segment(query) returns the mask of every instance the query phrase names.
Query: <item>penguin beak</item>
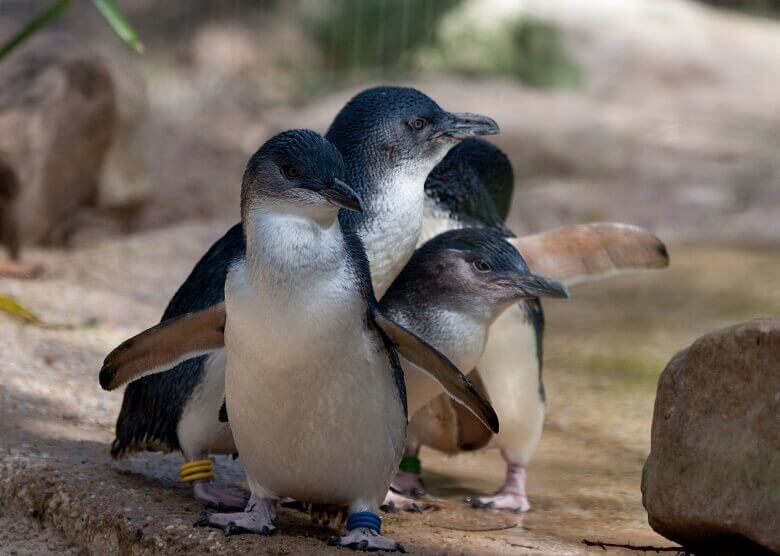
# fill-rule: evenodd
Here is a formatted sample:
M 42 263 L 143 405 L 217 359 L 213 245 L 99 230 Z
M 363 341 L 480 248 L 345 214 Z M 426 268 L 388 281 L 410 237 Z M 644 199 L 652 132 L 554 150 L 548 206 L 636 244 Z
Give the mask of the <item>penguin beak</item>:
M 338 207 L 361 213 L 363 212 L 363 206 L 360 197 L 345 183 L 337 178 L 333 178 L 329 184 L 318 191 L 330 203 Z
M 550 279 L 531 273 L 522 275 L 515 280 L 515 286 L 523 293 L 525 297 L 534 298 L 544 297 L 553 298 L 569 298 L 569 293 L 565 286 L 557 281 Z
M 491 118 L 477 114 L 461 112 L 449 112 L 439 125 L 439 129 L 432 135 L 432 139 L 444 136 L 459 140 L 468 139 L 466 138 L 488 135 L 495 135 L 500 132 L 499 125 Z

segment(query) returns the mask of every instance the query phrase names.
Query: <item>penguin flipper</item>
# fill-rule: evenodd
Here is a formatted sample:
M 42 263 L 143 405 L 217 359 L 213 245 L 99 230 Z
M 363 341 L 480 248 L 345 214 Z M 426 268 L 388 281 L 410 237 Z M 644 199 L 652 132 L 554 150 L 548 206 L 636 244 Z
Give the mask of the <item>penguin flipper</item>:
M 398 351 L 402 356 L 428 374 L 442 386 L 447 394 L 454 400 L 465 406 L 492 432 L 497 433 L 499 429 L 498 418 L 490 403 L 480 392 L 471 380 L 466 376 L 446 357 L 420 337 L 387 317 L 377 310 L 373 315 L 373 320 L 379 328 L 396 347 Z
M 669 254 L 663 242 L 646 229 L 622 223 L 603 222 L 562 227 L 552 231 L 506 240 L 516 247 L 533 271 L 560 281 L 567 286 L 600 279 L 614 274 L 639 270 L 666 268 L 669 264 Z
M 113 390 L 127 383 L 151 374 L 167 371 L 184 361 L 213 352 L 224 346 L 225 307 L 223 302 L 208 309 L 167 320 L 125 341 L 112 351 L 105 359 L 99 375 L 100 384 L 104 390 Z

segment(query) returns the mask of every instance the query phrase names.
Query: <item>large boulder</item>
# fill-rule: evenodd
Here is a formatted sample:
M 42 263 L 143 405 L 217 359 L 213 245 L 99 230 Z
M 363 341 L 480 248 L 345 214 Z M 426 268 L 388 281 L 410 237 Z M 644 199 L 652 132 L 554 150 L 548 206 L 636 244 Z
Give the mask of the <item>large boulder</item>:
M 642 481 L 643 503 L 648 513 L 650 525 L 659 533 L 688 547 L 710 553 L 780 552 L 780 319 L 757 319 L 703 336 L 671 360 L 660 377 L 652 425 L 651 452 L 644 467 Z
M 32 39 L 0 64 L 0 240 L 15 257 L 22 244 L 63 244 L 78 226 L 84 208 L 105 208 L 114 211 L 128 207 L 135 211 L 147 195 L 143 166 L 135 138 L 145 111 L 143 80 L 129 77 L 136 74 L 131 64 L 118 64 L 106 50 L 60 33 L 48 33 Z

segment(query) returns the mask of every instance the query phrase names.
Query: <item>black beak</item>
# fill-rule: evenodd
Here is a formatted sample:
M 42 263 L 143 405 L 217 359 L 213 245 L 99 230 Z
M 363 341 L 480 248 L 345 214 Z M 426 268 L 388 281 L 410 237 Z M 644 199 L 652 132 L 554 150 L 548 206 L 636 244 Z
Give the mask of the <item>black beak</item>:
M 550 279 L 531 273 L 519 277 L 514 284 L 529 297 L 569 298 L 569 293 L 565 286 L 557 281 Z
M 488 135 L 497 135 L 500 131 L 498 124 L 491 118 L 479 114 L 450 112 L 445 120 L 440 124 L 439 129 L 434 135 L 434 137 L 446 136 L 461 140 L 473 137 Z
M 359 196 L 345 183 L 337 178 L 333 178 L 332 182 L 318 191 L 327 201 L 336 206 L 349 210 L 362 213 L 363 209 L 362 202 Z

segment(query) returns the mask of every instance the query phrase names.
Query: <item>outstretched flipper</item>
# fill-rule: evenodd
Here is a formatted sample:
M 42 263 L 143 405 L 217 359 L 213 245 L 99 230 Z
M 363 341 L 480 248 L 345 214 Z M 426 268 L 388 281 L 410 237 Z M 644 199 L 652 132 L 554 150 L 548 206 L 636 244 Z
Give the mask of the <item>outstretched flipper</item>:
M 499 428 L 498 417 L 487 399 L 481 394 L 472 381 L 461 372 L 458 368 L 436 349 L 415 334 L 388 318 L 377 310 L 373 315 L 373 320 L 382 331 L 395 346 L 402 356 L 428 374 L 435 380 L 441 384 L 447 394 L 454 400 L 462 404 L 468 409 L 487 427 L 496 434 Z
M 123 342 L 106 357 L 99 375 L 100 383 L 104 390 L 113 390 L 127 383 L 145 376 L 166 371 L 186 360 L 210 353 L 224 346 L 225 307 L 223 302 L 208 309 L 165 321 Z
M 598 279 L 625 271 L 666 268 L 669 264 L 669 256 L 665 245 L 654 235 L 646 229 L 621 223 L 594 223 L 563 227 L 555 230 L 508 240 L 523 256 L 534 272 L 562 281 L 567 286 Z

